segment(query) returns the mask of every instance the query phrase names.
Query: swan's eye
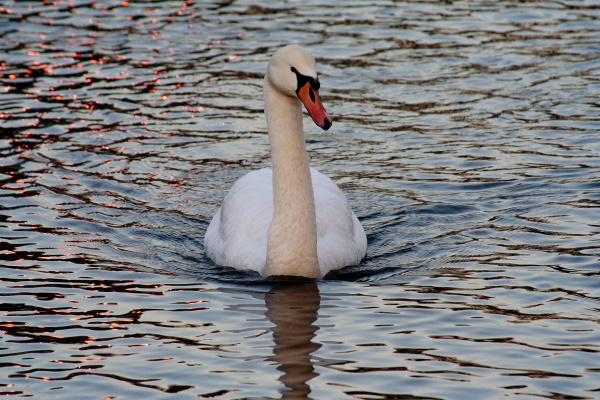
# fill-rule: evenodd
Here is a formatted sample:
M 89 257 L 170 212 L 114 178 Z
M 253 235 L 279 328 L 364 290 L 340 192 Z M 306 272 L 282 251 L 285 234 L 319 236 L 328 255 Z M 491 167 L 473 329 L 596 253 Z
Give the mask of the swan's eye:
M 307 76 L 304 75 L 300 73 L 293 67 L 291 67 L 291 71 L 296 75 L 297 81 L 297 88 L 296 92 L 297 92 L 308 83 L 310 83 L 310 87 L 315 90 L 318 91 L 320 87 L 320 83 L 318 79 L 319 78 L 314 78 Z

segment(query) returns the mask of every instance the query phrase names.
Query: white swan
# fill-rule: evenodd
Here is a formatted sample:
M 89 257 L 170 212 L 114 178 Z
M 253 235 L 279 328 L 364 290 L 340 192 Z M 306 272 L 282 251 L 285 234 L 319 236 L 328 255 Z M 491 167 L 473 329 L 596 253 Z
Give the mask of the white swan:
M 332 124 L 318 96 L 319 85 L 313 56 L 300 46 L 291 45 L 278 50 L 269 61 L 264 83 L 264 100 L 273 167 L 250 172 L 235 183 L 208 227 L 204 242 L 206 254 L 219 265 L 255 270 L 264 276 L 285 275 L 321 278 L 331 270 L 359 263 L 366 254 L 367 241 L 364 229 L 350 208 L 344 195 L 332 180 L 310 167 L 303 130 L 301 100 L 317 125 L 326 131 Z

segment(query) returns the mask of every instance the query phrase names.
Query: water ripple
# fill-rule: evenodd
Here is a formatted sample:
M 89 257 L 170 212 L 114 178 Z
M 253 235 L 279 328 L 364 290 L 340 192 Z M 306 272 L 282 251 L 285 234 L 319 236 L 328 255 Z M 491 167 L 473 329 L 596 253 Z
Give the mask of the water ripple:
M 600 159 L 598 106 L 599 9 L 594 1 L 472 2 L 277 2 L 266 5 L 227 1 L 84 2 L 5 2 L 0 7 L 0 238 L 1 280 L 1 395 L 82 400 L 94 393 L 103 398 L 255 398 L 458 399 L 507 398 L 592 399 L 598 391 L 599 245 Z M 361 265 L 334 272 L 321 282 L 278 282 L 213 264 L 203 253 L 203 232 L 230 185 L 244 173 L 270 164 L 262 106 L 262 78 L 270 53 L 288 42 L 308 46 L 318 60 L 324 102 L 335 122 L 333 130 L 321 134 L 307 124 L 307 141 L 313 165 L 334 179 L 345 192 L 368 234 L 369 253 Z

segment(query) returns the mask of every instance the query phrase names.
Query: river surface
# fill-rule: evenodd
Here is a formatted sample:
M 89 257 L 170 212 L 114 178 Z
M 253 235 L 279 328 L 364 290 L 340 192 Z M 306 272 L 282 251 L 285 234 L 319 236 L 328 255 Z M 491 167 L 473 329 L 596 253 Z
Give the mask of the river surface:
M 0 394 L 39 399 L 396 399 L 598 399 L 600 388 L 600 4 L 594 0 L 526 1 L 272 1 L 267 4 L 249 1 L 8 1 L 0 4 Z M 322 281 L 280 282 L 214 265 L 204 254 L 202 236 L 231 184 L 247 172 L 270 165 L 262 99 L 262 79 L 270 54 L 289 42 L 306 46 L 317 58 L 323 102 L 334 122 L 327 133 L 305 120 L 312 165 L 339 183 L 368 234 L 368 255 L 361 265 L 331 273 Z

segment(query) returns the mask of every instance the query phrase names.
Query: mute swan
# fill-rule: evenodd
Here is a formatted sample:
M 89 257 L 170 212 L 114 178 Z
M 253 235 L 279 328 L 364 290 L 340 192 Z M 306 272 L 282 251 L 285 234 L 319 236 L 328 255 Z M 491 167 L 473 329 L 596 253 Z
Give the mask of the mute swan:
M 207 229 L 204 242 L 206 254 L 219 265 L 255 270 L 264 276 L 283 275 L 321 278 L 331 270 L 358 264 L 366 254 L 367 242 L 364 230 L 342 192 L 332 180 L 309 166 L 309 160 L 303 131 L 301 101 L 316 124 L 324 130 L 330 129 L 332 123 L 321 102 L 318 92 L 320 86 L 313 56 L 301 46 L 289 45 L 275 52 L 268 65 L 264 83 L 264 102 L 271 151 L 272 167 L 251 172 L 239 179 L 232 187 Z

